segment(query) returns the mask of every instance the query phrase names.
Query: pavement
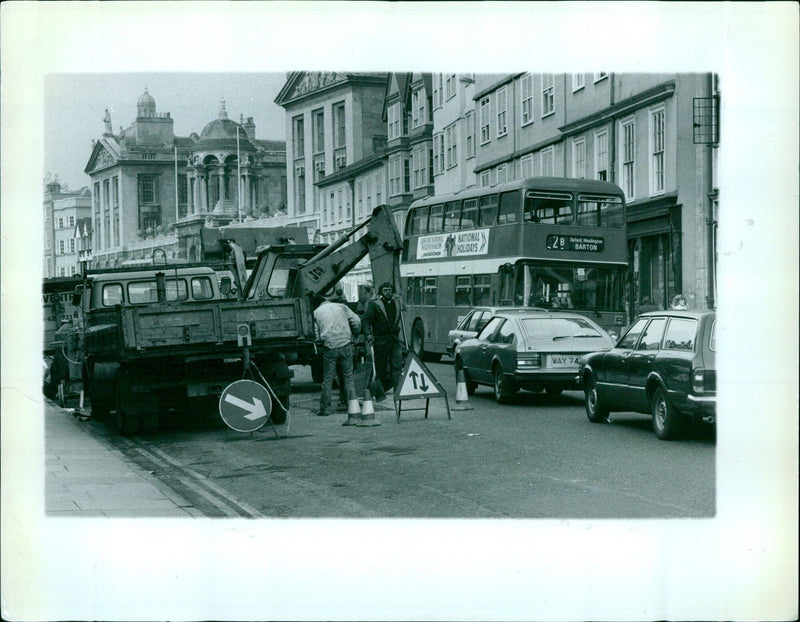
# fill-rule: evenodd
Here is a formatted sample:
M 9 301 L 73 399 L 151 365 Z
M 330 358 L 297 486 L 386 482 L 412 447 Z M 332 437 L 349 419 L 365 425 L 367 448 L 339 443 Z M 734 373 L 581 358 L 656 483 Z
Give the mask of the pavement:
M 74 408 L 62 408 L 48 400 L 45 409 L 45 514 L 52 517 L 202 517 L 202 513 L 148 472 L 127 460 L 123 454 L 87 429 L 81 417 L 74 415 Z

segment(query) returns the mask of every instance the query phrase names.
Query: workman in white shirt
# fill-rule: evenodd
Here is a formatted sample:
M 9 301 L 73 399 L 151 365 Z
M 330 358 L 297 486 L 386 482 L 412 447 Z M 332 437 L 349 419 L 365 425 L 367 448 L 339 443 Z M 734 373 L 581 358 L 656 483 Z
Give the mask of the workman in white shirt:
M 332 414 L 331 392 L 333 379 L 337 371 L 337 365 L 341 366 L 344 387 L 338 387 L 349 398 L 355 394 L 353 363 L 354 356 L 353 345 L 353 338 L 361 329 L 361 320 L 347 305 L 327 300 L 318 295 L 314 297 L 314 316 L 323 346 L 323 376 L 319 416 L 327 416 Z M 344 425 L 350 425 L 349 418 Z

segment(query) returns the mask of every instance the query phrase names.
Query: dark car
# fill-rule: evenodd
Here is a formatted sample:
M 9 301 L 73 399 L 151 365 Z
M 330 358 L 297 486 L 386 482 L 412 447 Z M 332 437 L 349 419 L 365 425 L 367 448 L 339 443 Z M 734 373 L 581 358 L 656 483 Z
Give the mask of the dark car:
M 581 388 L 576 379 L 579 358 L 585 353 L 611 348 L 614 342 L 605 331 L 590 319 L 575 313 L 544 312 L 533 309 L 505 309 L 496 313 L 476 337 L 462 342 L 454 351 L 456 371 L 463 370 L 467 391 L 471 395 L 479 384 L 493 387 L 497 403 L 506 403 L 519 388 L 531 391 L 545 390 L 552 394 L 557 394 L 564 390 Z
M 644 313 L 629 327 L 615 347 L 608 351 L 589 354 L 580 360 L 579 379 L 586 394 L 586 412 L 590 422 L 607 423 L 610 411 L 628 411 L 652 414 L 655 433 L 661 439 L 670 439 L 679 436 L 689 418 L 701 418 L 708 422 L 714 422 L 716 409 L 715 335 L 716 315 L 713 311 L 696 312 L 683 310 Z

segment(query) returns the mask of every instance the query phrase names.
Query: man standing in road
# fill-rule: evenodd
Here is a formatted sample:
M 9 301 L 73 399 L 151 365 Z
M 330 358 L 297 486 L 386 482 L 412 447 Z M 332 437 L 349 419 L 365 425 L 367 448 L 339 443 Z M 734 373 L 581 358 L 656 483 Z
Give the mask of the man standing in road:
M 379 286 L 380 297 L 376 300 L 369 301 L 364 314 L 364 332 L 368 354 L 373 349 L 377 376 L 387 393 L 393 390 L 397 387 L 402 369 L 403 344 L 400 337 L 401 302 L 395 294 L 393 284 L 386 282 Z
M 340 395 L 343 391 L 347 399 L 355 395 L 353 364 L 353 335 L 360 331 L 361 321 L 357 315 L 345 305 L 326 300 L 317 294 L 314 299 L 314 316 L 323 346 L 323 376 L 319 416 L 327 416 L 331 414 L 331 393 L 333 379 L 337 372 L 337 367 L 341 366 L 343 383 L 339 388 Z

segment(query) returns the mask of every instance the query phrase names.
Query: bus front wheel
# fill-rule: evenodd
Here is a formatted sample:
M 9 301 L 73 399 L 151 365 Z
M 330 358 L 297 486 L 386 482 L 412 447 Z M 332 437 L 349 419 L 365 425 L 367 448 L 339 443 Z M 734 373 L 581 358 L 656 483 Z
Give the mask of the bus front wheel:
M 411 332 L 411 344 L 410 344 L 412 352 L 420 358 L 422 358 L 424 351 L 424 326 L 421 320 L 417 320 L 413 325 Z

